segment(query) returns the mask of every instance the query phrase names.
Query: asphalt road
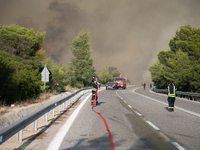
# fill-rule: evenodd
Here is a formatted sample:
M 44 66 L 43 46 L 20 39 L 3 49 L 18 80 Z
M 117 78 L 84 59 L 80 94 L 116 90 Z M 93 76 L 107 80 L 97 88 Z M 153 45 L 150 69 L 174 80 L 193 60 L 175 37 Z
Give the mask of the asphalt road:
M 106 90 L 99 93 L 99 103 L 101 104 L 93 109 L 98 112 L 105 118 L 112 134 L 115 149 L 125 150 L 150 149 L 175 149 L 172 143 L 178 144 L 179 149 L 198 150 L 200 147 L 199 137 L 200 139 L 200 119 L 199 117 L 184 111 L 185 110 L 192 112 L 200 113 L 200 103 L 190 101 L 177 98 L 175 104 L 175 112 L 167 112 L 167 99 L 166 95 L 157 94 L 150 92 L 148 88 L 144 90 L 142 87 L 131 87 L 124 90 L 121 89 L 117 90 Z M 106 149 L 110 149 L 109 137 L 103 121 L 101 117 L 92 111 L 89 99 L 78 116 L 78 117 L 63 140 L 60 149 L 64 150 L 73 149 L 77 150 L 80 149 L 93 149 L 97 150 Z M 148 123 L 155 125 L 155 129 Z M 176 109 L 176 107 L 182 108 L 183 110 Z
M 176 98 L 175 107 L 175 112 L 168 112 L 166 108 L 168 106 L 166 95 L 159 94 L 150 92 L 148 88 L 144 90 L 143 88 L 134 86 L 123 90 L 122 89 L 116 90 L 104 90 L 98 93 L 99 99 L 99 105 L 93 108 L 95 111 L 100 112 L 102 116 L 106 119 L 107 123 L 112 134 L 115 150 L 171 150 L 175 149 L 196 150 L 200 150 L 200 141 L 199 143 L 200 135 L 200 103 L 182 99 Z M 109 134 L 101 117 L 92 111 L 90 101 L 91 97 L 87 97 L 89 98 L 83 106 L 63 139 L 57 141 L 61 143 L 58 150 L 110 150 Z M 57 144 L 57 142 L 53 143 L 53 139 L 66 121 L 70 120 L 69 116 L 61 120 L 58 127 L 52 126 L 47 130 L 48 132 L 42 140 L 35 141 L 36 144 L 34 144 L 27 149 L 47 149 L 49 144 Z M 78 105 L 82 105 L 81 101 Z M 75 111 L 76 107 L 71 113 Z

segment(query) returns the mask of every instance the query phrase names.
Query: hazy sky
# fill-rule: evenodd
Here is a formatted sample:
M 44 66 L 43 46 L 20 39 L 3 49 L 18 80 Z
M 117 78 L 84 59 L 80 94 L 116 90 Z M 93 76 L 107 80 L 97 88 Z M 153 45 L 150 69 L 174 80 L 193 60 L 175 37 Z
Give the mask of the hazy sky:
M 187 25 L 189 24 L 194 27 L 200 27 L 200 0 L 0 0 L 0 26 L 14 24 L 20 25 L 29 29 L 34 28 L 35 32 L 39 31 L 41 32 L 46 31 L 46 36 L 43 45 L 47 56 L 51 56 L 60 64 L 64 63 L 68 65 L 72 56 L 70 47 L 73 39 L 81 30 L 89 30 L 90 34 L 90 39 L 92 52 L 93 63 L 97 73 L 101 72 L 102 68 L 105 64 L 111 67 L 116 67 L 121 71 L 122 75 L 130 79 L 132 83 L 150 82 L 151 80 L 148 68 L 151 65 L 157 60 L 157 55 L 160 50 L 170 50 L 168 45 L 170 40 L 180 28 L 180 26 Z

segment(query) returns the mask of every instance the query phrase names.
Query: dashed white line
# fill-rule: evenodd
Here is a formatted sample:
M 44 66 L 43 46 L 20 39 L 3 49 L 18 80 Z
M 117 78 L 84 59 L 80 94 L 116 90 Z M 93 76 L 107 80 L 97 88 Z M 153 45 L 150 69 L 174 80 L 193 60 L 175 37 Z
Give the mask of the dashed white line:
M 132 108 L 132 106 L 128 105 L 128 107 Z
M 137 115 L 142 116 L 141 114 L 136 111 L 134 111 Z
M 172 142 L 172 144 L 178 148 L 180 150 L 186 150 L 184 148 L 180 146 L 177 142 Z
M 139 95 L 155 101 L 163 104 L 168 105 L 168 104 L 152 98 L 146 96 L 135 92 L 135 89 L 131 91 Z M 194 115 L 196 115 L 200 117 L 200 115 L 196 113 L 190 111 L 177 107 L 175 108 L 179 108 L 177 109 L 190 113 Z M 180 146 L 177 142 L 170 142 L 180 150 L 186 150 L 184 148 Z M 149 121 L 145 121 L 150 125 L 156 130 L 161 130 L 159 128 Z M 125 102 L 123 103 L 128 103 L 124 100 L 123 99 L 123 98 L 119 96 L 119 95 L 116 90 L 116 93 L 118 96 L 119 97 Z M 134 111 L 137 115 L 142 116 L 141 114 L 136 111 Z M 164 137 L 168 139 L 163 133 L 161 133 Z M 133 107 L 128 104 L 128 107 L 132 108 Z
M 160 133 L 160 134 L 170 141 L 171 140 L 162 133 Z
M 137 89 L 133 89 L 135 90 L 132 90 L 132 92 L 139 95 L 149 99 L 157 102 L 168 106 L 168 103 L 165 103 L 150 97 L 140 94 L 134 91 Z M 198 117 L 200 117 L 200 114 L 187 110 L 179 107 L 175 106 L 175 108 L 190 114 L 194 115 Z
M 156 130 L 161 130 L 159 128 L 149 121 L 145 121 L 150 125 Z
M 134 93 L 144 97 L 160 103 L 165 105 L 169 105 L 168 104 L 152 98 L 146 96 L 135 92 L 136 89 L 132 90 L 133 93 L 134 91 Z M 177 107 L 175 108 L 181 110 L 190 114 L 192 114 L 196 116 L 200 117 L 200 114 L 190 111 L 184 109 L 179 107 Z M 186 150 L 176 142 L 170 142 L 180 150 Z M 159 128 L 149 121 L 145 121 L 150 125 L 156 130 L 161 130 Z M 168 139 L 162 132 L 161 134 Z M 137 113 L 139 115 L 137 111 L 134 112 Z

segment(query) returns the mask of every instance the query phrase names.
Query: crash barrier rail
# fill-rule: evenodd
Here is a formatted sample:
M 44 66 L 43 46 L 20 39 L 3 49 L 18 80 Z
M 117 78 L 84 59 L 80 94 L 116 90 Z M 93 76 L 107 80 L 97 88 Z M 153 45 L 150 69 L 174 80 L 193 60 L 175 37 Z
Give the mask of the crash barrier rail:
M 18 141 L 22 141 L 23 139 L 23 129 L 30 124 L 33 123 L 33 129 L 36 130 L 38 129 L 38 119 L 42 116 L 44 115 L 44 120 L 48 122 L 48 112 L 52 110 L 52 116 L 54 116 L 55 110 L 54 110 L 57 106 L 58 110 L 58 113 L 60 113 L 60 106 L 62 105 L 63 110 L 65 108 L 65 104 L 66 102 L 66 107 L 71 104 L 71 100 L 76 99 L 81 95 L 81 96 L 87 92 L 92 89 L 89 87 L 87 88 L 83 88 L 79 90 L 78 90 L 73 93 L 46 105 L 38 109 L 26 116 L 20 119 L 4 128 L 0 130 L 0 145 L 8 139 L 17 133 L 18 133 L 18 138 L 17 136 Z M 85 93 L 84 92 L 85 90 Z
M 176 91 L 175 94 L 176 92 L 176 97 L 184 98 L 195 101 L 195 100 L 199 102 L 200 93 L 194 93 L 188 92 Z M 153 91 L 157 93 L 169 94 L 167 93 L 169 92 L 165 89 L 157 89 L 153 88 Z

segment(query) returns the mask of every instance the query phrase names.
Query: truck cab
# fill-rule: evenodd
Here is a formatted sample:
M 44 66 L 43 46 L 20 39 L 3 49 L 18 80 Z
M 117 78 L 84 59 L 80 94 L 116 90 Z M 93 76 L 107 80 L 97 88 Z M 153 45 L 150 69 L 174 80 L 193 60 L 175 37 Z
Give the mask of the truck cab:
M 115 77 L 113 82 L 114 86 L 114 88 L 118 89 L 119 88 L 126 89 L 126 79 L 122 77 Z

